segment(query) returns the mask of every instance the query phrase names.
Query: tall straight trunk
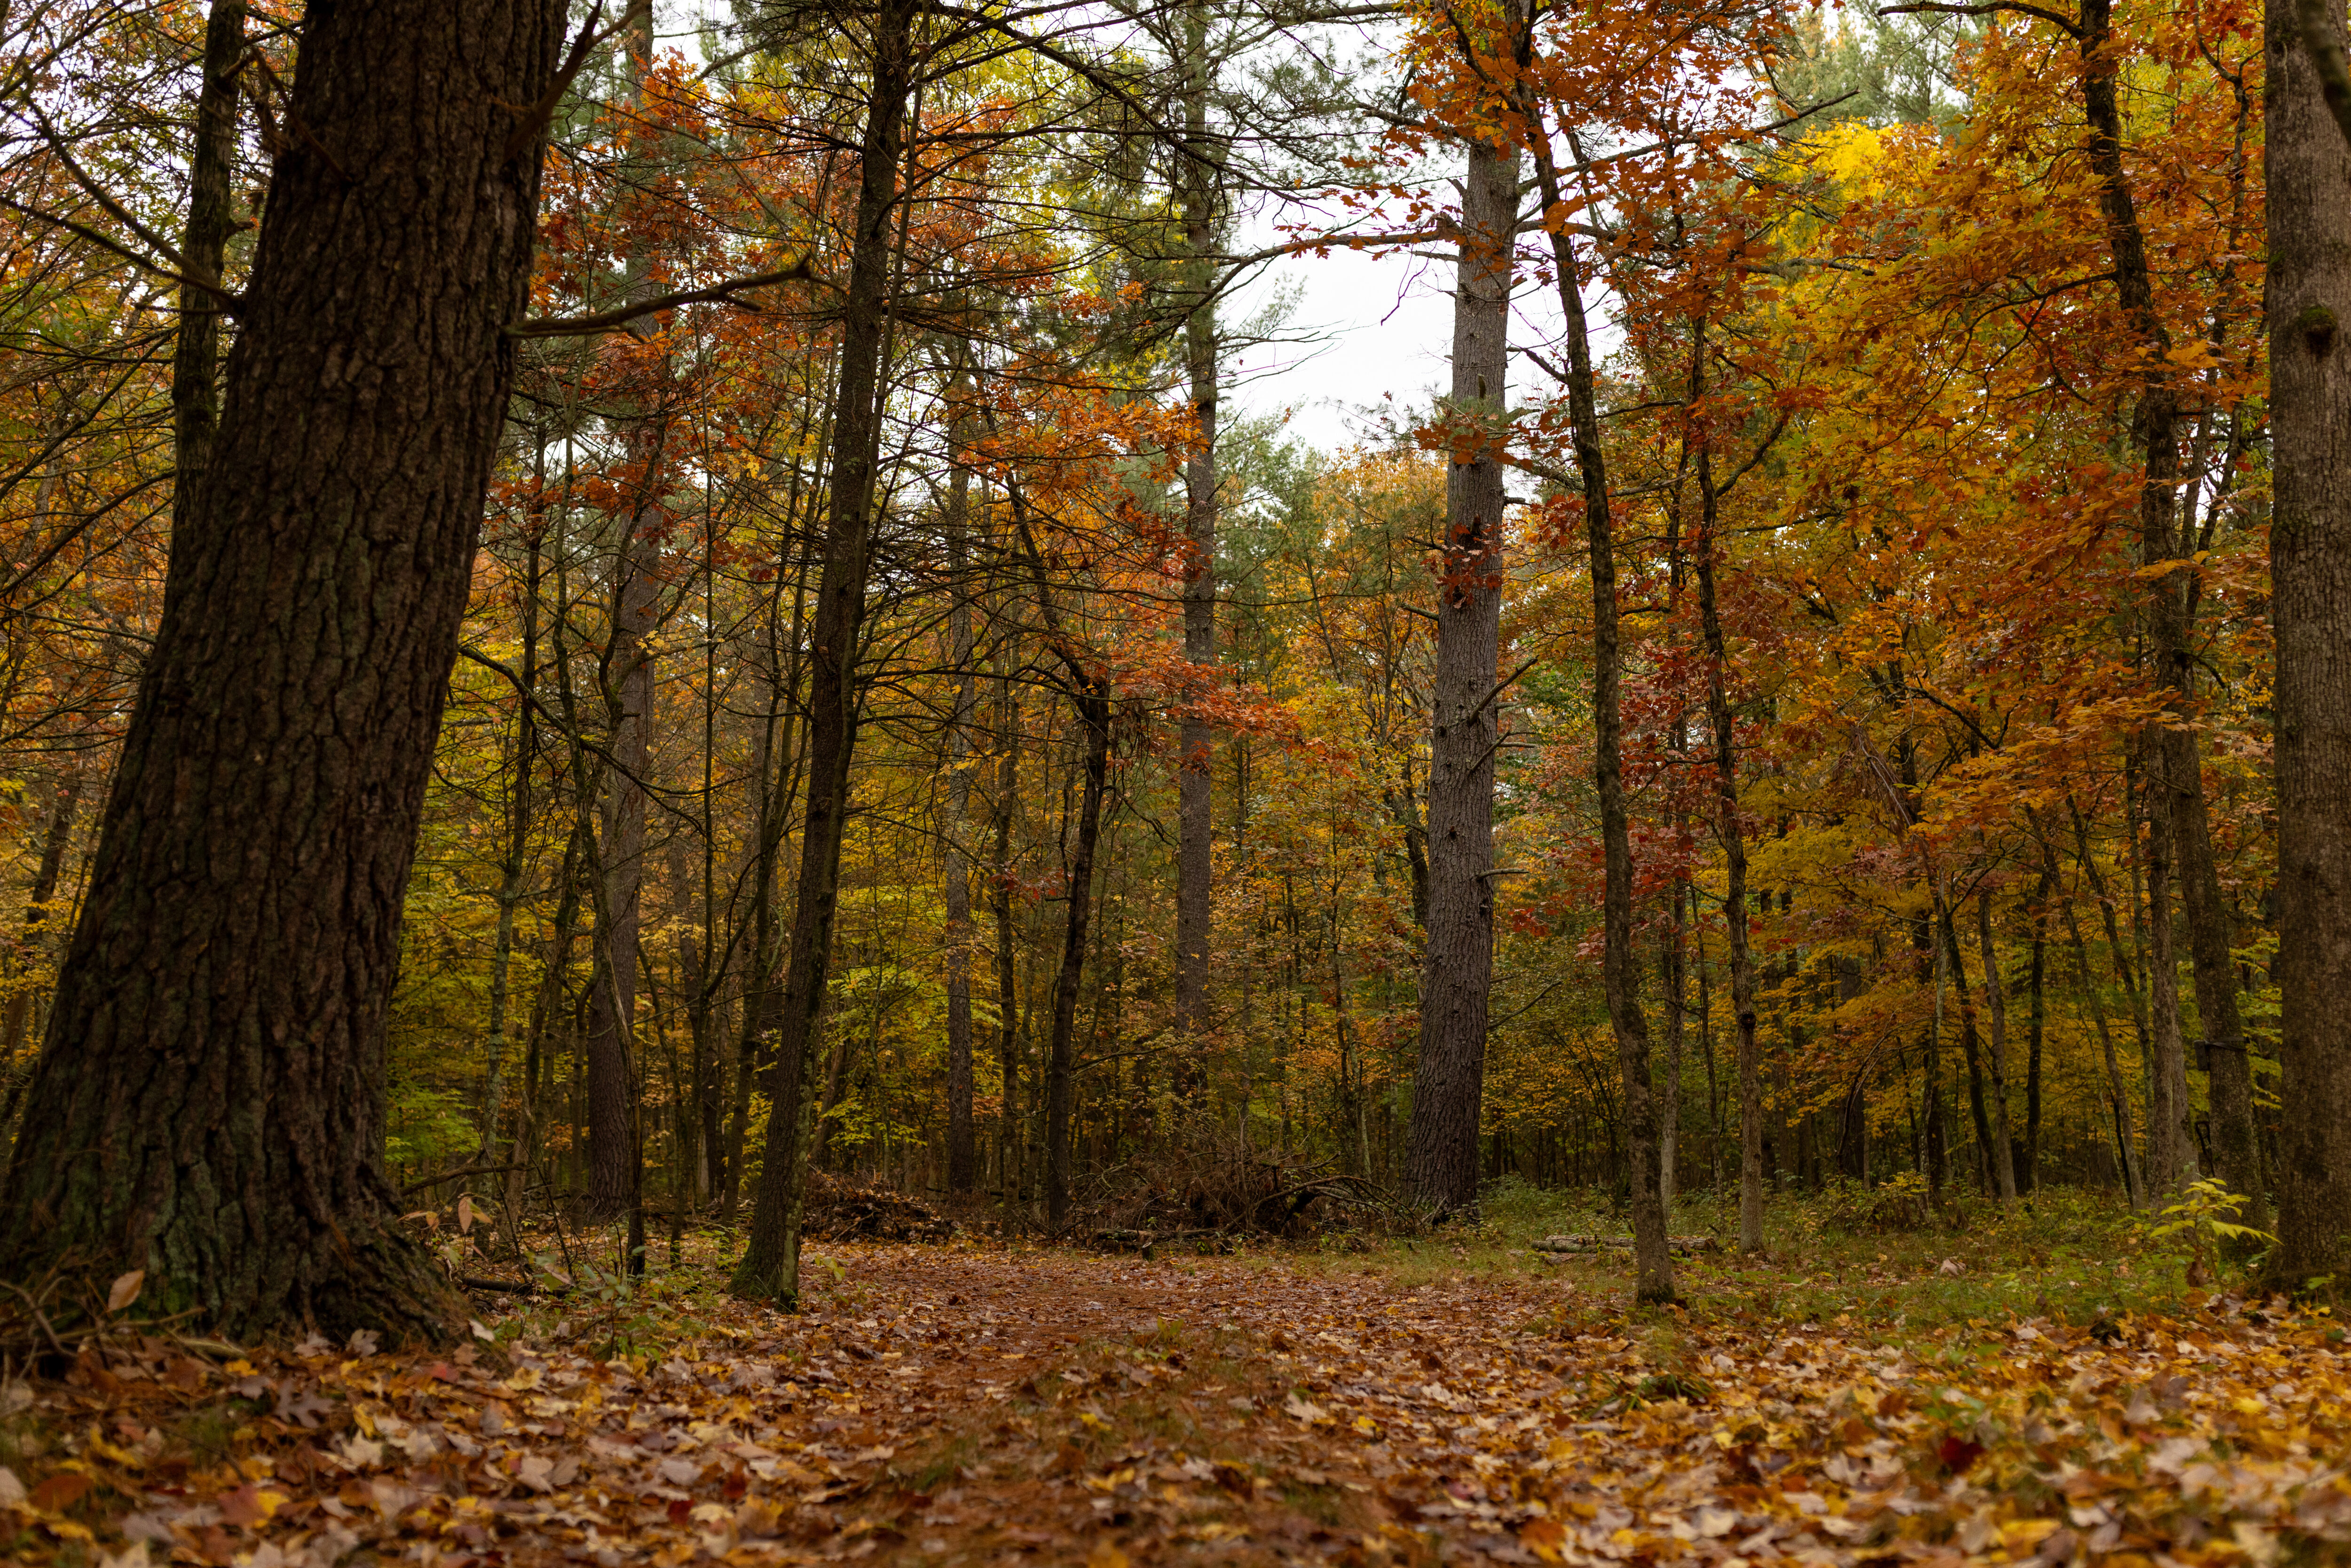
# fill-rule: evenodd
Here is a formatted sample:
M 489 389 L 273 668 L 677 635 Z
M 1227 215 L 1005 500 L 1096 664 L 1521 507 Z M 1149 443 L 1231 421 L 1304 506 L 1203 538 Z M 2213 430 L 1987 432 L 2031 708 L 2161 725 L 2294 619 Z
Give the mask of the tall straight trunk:
M 2220 885 L 2207 805 L 2201 784 L 2200 746 L 2195 731 L 2184 727 L 2167 730 L 2162 737 L 2166 784 L 2169 787 L 2181 902 L 2187 919 L 2192 978 L 2208 1075 L 2211 1147 L 2216 1177 L 2247 1199 L 2238 1218 L 2258 1230 L 2269 1228 L 2269 1211 L 2254 1118 L 2251 1059 L 2239 1006 L 2232 921 Z M 2193 657 L 2184 647 L 2175 652 L 2172 685 L 2186 696 Z
M 1009 1203 L 1018 1203 L 1022 1181 L 1019 1107 L 1019 1005 L 1012 893 L 1015 871 L 1011 843 L 1012 826 L 1019 801 L 1019 755 L 1018 708 L 1012 683 L 1008 678 L 1001 682 L 998 699 L 999 728 L 1003 751 L 998 791 L 992 808 L 994 841 L 990 867 L 990 904 L 994 927 L 994 964 L 998 995 L 1000 1089 L 998 1122 L 999 1183 Z
M 518 677 L 512 782 L 507 803 L 507 838 L 496 896 L 497 916 L 494 937 L 488 1008 L 486 1080 L 480 1120 L 481 1153 L 488 1155 L 501 1123 L 513 950 L 517 910 L 522 901 L 532 817 L 531 777 L 538 752 L 536 696 L 538 656 L 538 594 L 541 579 L 543 537 L 535 519 L 528 542 L 521 608 L 523 644 Z
M 1111 744 L 1112 714 L 1106 681 L 1099 674 L 1081 671 L 1071 659 L 1071 695 L 1084 731 L 1081 792 L 1076 831 L 1065 873 L 1067 908 L 1063 950 L 1057 979 L 1046 1068 L 1046 1217 L 1048 1227 L 1058 1233 L 1067 1223 L 1073 1176 L 1072 1123 L 1074 1114 L 1076 1011 L 1092 912 L 1093 871 L 1098 845 Z
M 946 899 L 947 1073 L 946 1185 L 953 1193 L 969 1192 L 976 1183 L 977 1155 L 973 1120 L 974 1068 L 971 1002 L 970 860 L 962 841 L 969 809 L 971 746 L 969 730 L 975 706 L 974 630 L 969 594 L 968 469 L 958 465 L 951 475 L 945 522 L 952 598 L 949 618 L 950 654 L 956 675 L 953 709 L 945 745 L 947 797 L 940 840 Z
M 2146 1002 L 2126 946 L 2122 943 L 2116 904 L 2098 867 L 2090 842 L 2087 823 L 2076 801 L 2069 796 L 2068 804 L 2074 828 L 2076 860 L 2089 883 L 2099 907 L 2112 966 L 2130 1002 L 2136 1038 L 2143 1062 L 2152 1062 L 2154 1055 L 2151 1029 Z
M 2250 1198 L 2248 1210 L 2257 1221 L 2264 1215 L 2253 1126 L 2250 1066 L 2239 1009 L 2226 908 L 2221 897 L 2201 780 L 2200 750 L 2189 711 L 2193 664 L 2184 587 L 2187 573 L 2161 572 L 2147 579 L 2145 620 L 2157 677 L 2169 710 L 2146 735 L 2148 789 L 2167 797 L 2162 808 L 2189 935 L 2199 1014 L 2210 1051 L 2213 1142 L 2221 1177 Z M 2085 0 L 2081 16 L 2082 89 L 2092 170 L 2097 176 L 2118 295 L 2127 321 L 2149 368 L 2133 413 L 2132 434 L 2145 469 L 2139 506 L 2141 567 L 2151 570 L 2179 559 L 2177 521 L 2179 474 L 2178 395 L 2167 357 L 2171 339 L 2158 313 L 2145 241 L 2122 156 L 2122 125 L 2109 0 Z
M 2012 1167 L 2006 1157 L 2004 1105 L 1995 1122 L 1992 1098 L 1986 1093 L 1982 1042 L 1968 971 L 1949 902 L 1937 891 L 1935 915 L 1959 1011 L 1959 1040 L 1969 1076 L 1969 1101 L 1981 1161 L 1981 1185 L 2005 1200 L 2014 1197 Z
M 2153 1054 L 2151 1061 L 2149 1186 L 2157 1195 L 2175 1192 L 2196 1178 L 2198 1164 L 2179 1005 L 2172 905 L 2174 836 L 2171 830 L 2171 791 L 2152 786 L 2141 792 L 2147 830 L 2144 840 L 2147 985 Z M 2156 770 L 2161 768 L 2161 737 L 2152 730 L 2140 737 L 2142 753 Z
M 2276 1283 L 2294 1286 L 2317 1276 L 2349 1277 L 2351 1273 L 2351 814 L 2344 807 L 2351 798 L 2351 358 L 2336 314 L 2351 303 L 2351 256 L 2341 243 L 2345 212 L 2351 211 L 2351 155 L 2330 124 L 2307 47 L 2298 47 L 2295 0 L 2268 0 L 2265 101 L 2272 434 L 2274 452 L 2272 613 L 2277 649 L 2274 706 L 2279 872 L 2277 982 L 2282 995 L 2283 1113 L 2280 1143 L 2278 1241 L 2268 1268 Z M 2341 53 L 2346 18 L 2326 5 L 2304 4 L 2300 18 Z
M 1667 1077 L 1659 1142 L 1660 1197 L 1668 1217 L 1676 1197 L 1676 1168 L 1680 1113 L 1681 1073 L 1685 1035 L 1686 996 L 1685 953 L 1687 901 L 1685 884 L 1677 877 L 1671 887 L 1673 908 L 1670 927 L 1660 941 L 1660 988 L 1666 1012 L 1667 1049 Z
M 1405 1186 L 1414 1203 L 1434 1213 L 1475 1212 L 1479 1180 L 1478 1151 L 1493 940 L 1492 825 L 1504 491 L 1504 467 L 1466 434 L 1448 474 L 1446 532 L 1440 557 L 1431 713 L 1427 920 Z M 1519 158 L 1516 149 L 1479 141 L 1469 147 L 1463 193 L 1448 417 L 1465 425 L 1498 428 L 1503 419 Z
M 1185 126 L 1180 186 L 1188 261 L 1186 287 L 1190 297 L 1184 347 L 1193 430 L 1185 470 L 1187 562 L 1183 591 L 1184 650 L 1198 687 L 1212 680 L 1216 652 L 1218 331 L 1213 291 L 1220 184 L 1208 120 L 1207 0 L 1188 0 L 1183 20 L 1186 50 Z M 1211 727 L 1194 711 L 1186 711 L 1179 740 L 1176 1011 L 1187 1052 L 1177 1074 L 1180 1083 L 1197 1084 L 1208 1018 L 1208 984 L 1213 887 L 1213 779 Z
M 609 519 L 615 532 L 607 641 L 601 666 L 609 752 L 600 771 L 597 928 L 585 1032 L 590 1211 L 608 1218 L 631 1202 L 640 1185 L 642 1162 L 634 1032 L 653 685 L 652 634 L 657 622 L 659 550 L 652 531 L 661 524 L 662 427 L 659 387 L 640 390 L 637 407 L 624 413 L 624 446 L 637 476 L 634 496 Z M 626 106 L 638 110 L 653 45 L 652 0 L 630 0 L 622 39 Z M 622 292 L 631 300 L 643 296 L 649 274 L 636 264 Z
M 738 1207 L 752 1091 L 771 1061 L 780 1000 L 778 971 L 783 958 L 784 929 L 776 914 L 776 890 L 788 822 L 798 794 L 804 732 L 796 724 L 805 627 L 805 574 L 795 582 L 787 657 L 777 656 L 774 632 L 778 606 L 770 603 L 768 704 L 760 750 L 762 764 L 758 838 L 752 872 L 751 954 L 743 988 L 743 1013 L 737 1039 L 733 1103 L 728 1147 L 719 1201 L 720 1213 L 731 1218 Z M 780 707 L 781 735 L 776 735 Z
M 2000 964 L 1991 920 L 1990 891 L 1980 891 L 1977 901 L 1980 952 L 1983 966 L 1992 1135 L 1998 1144 L 1992 1168 L 2002 1201 L 2012 1203 L 2020 1193 L 2015 1168 L 2015 1145 L 2011 1132 L 2007 1015 L 2005 978 Z
M 401 910 L 515 357 L 505 329 L 522 314 L 533 254 L 539 137 L 509 109 L 546 94 L 562 40 L 563 7 L 548 0 L 384 0 L 370 7 L 314 4 L 304 16 L 287 121 L 306 128 L 277 157 L 210 462 L 174 534 L 162 615 L 130 723 L 0 1212 L 0 1275 L 31 1280 L 68 1260 L 78 1271 L 148 1270 L 146 1304 L 244 1340 L 305 1320 L 335 1336 L 367 1326 L 405 1340 L 462 1333 L 466 1312 L 425 1254 L 396 1228 L 399 1197 L 382 1165 L 383 1019 L 397 971 Z
M 2049 902 L 2056 892 L 2058 873 L 2053 848 L 2043 835 L 2040 841 L 2043 864 L 2031 916 L 2030 963 L 2028 983 L 2027 1124 L 2024 1143 L 2024 1166 L 2019 1180 L 2025 1190 L 2037 1192 L 2043 1113 L 2043 1073 L 2046 1018 L 2047 926 Z
M 214 0 L 207 18 L 191 151 L 189 210 L 181 245 L 189 281 L 181 287 L 172 380 L 174 478 L 172 510 L 175 531 L 194 522 L 196 502 L 212 461 L 218 424 L 217 357 L 222 300 L 212 291 L 223 283 L 228 241 L 235 231 L 232 189 L 237 139 L 238 74 L 245 47 L 246 0 Z
M 708 1191 L 708 1176 L 703 1135 L 702 1091 L 710 1064 L 709 960 L 698 925 L 685 916 L 695 904 L 695 886 L 682 834 L 670 839 L 667 860 L 676 968 L 673 1011 L 682 1004 L 689 1034 L 691 1078 L 681 1077 L 674 1049 L 671 1053 L 674 1134 L 680 1180 L 671 1192 L 674 1217 L 691 1202 L 698 1205 Z M 641 961 L 649 993 L 654 984 L 649 963 Z
M 831 496 L 812 630 L 807 806 L 789 959 L 778 1018 L 778 1080 L 765 1139 L 764 1164 L 745 1254 L 731 1281 L 736 1294 L 796 1305 L 812 1067 L 819 1062 L 858 707 L 855 672 L 874 520 L 883 361 L 889 337 L 889 281 L 893 268 L 892 214 L 896 207 L 908 102 L 914 84 L 914 0 L 883 0 L 871 14 L 871 75 L 861 153 L 861 180 L 844 308 Z
M 1726 866 L 1725 914 L 1732 1010 L 1735 1028 L 1740 1153 L 1740 1246 L 1742 1252 L 1758 1253 L 1763 1249 L 1763 1167 L 1761 1082 L 1753 962 L 1750 946 L 1746 847 L 1740 816 L 1734 716 L 1729 701 L 1727 649 L 1719 612 L 1716 577 L 1717 528 L 1709 458 L 1702 448 L 1699 459 L 1699 485 L 1704 512 L 1697 558 L 1702 632 L 1707 659 L 1707 697 L 1715 772 L 1717 831 Z
M 545 1043 L 563 999 L 579 920 L 589 848 L 585 821 L 575 821 L 558 876 L 559 897 L 538 990 L 525 1034 L 525 1065 L 521 1094 L 517 1095 L 507 1147 L 504 1199 L 508 1243 L 518 1249 L 529 1169 L 535 1156 L 540 1108 L 539 1070 L 546 1057 Z
M 1676 1295 L 1660 1168 L 1660 1113 L 1650 1069 L 1647 1025 L 1641 998 L 1633 930 L 1634 870 L 1622 762 L 1622 655 L 1611 497 L 1597 405 L 1596 382 L 1582 293 L 1583 272 L 1564 225 L 1546 226 L 1568 341 L 1568 389 L 1575 461 L 1582 487 L 1593 615 L 1593 651 L 1594 775 L 1604 861 L 1603 986 L 1618 1050 L 1635 1260 L 1635 1298 L 1642 1302 L 1670 1302 Z M 1528 123 L 1543 213 L 1559 215 L 1569 211 L 1552 153 L 1551 133 L 1523 77 L 1519 90 Z M 1532 27 L 1515 5 L 1510 8 L 1516 47 L 1522 67 L 1532 47 Z M 1701 488 L 1709 489 L 1708 470 L 1701 469 Z
M 2134 1212 L 2143 1207 L 2146 1198 L 2140 1164 L 2135 1155 L 2128 1087 L 2122 1071 L 2103 1003 L 2097 991 L 2077 918 L 2070 898 L 2063 907 L 2071 948 L 2074 956 L 2078 982 L 2090 1007 L 2107 1076 L 2109 1099 L 2127 1199 Z
M 653 550 L 643 538 L 643 515 L 621 519 L 606 667 L 609 748 L 597 810 L 599 886 L 594 972 L 587 1006 L 585 1038 L 588 1108 L 589 1202 L 591 1212 L 607 1217 L 618 1213 L 636 1188 L 638 1165 L 634 1028 L 647 800 L 643 781 L 650 767 L 653 669 L 650 639 L 658 609 Z

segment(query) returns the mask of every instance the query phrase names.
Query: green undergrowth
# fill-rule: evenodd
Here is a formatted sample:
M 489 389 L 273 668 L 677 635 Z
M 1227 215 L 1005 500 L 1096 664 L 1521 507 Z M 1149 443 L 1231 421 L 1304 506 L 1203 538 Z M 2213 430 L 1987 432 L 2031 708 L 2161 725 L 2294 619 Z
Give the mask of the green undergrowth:
M 2189 1282 L 2190 1249 L 2178 1238 L 2157 1235 L 2158 1220 L 2132 1214 L 2117 1196 L 2051 1188 L 2008 1207 L 1971 1197 L 1948 1202 L 1940 1211 L 1886 1202 L 1882 1194 L 1843 1183 L 1818 1193 L 1774 1193 L 1766 1203 L 1763 1252 L 1750 1257 L 1737 1252 L 1737 1204 L 1703 1192 L 1679 1200 L 1668 1228 L 1675 1237 L 1707 1237 L 1711 1247 L 1675 1257 L 1678 1312 L 1698 1318 L 1919 1330 L 2043 1319 L 2083 1325 L 2132 1314 L 2174 1314 L 2220 1292 L 2252 1291 L 2244 1264 L 2223 1265 L 2202 1287 Z M 1284 1253 L 1284 1264 L 1334 1274 L 1374 1273 L 1404 1289 L 1475 1279 L 1552 1283 L 1602 1309 L 1625 1311 L 1633 1277 L 1629 1251 L 1554 1258 L 1534 1245 L 1551 1235 L 1628 1236 L 1629 1217 L 1603 1195 L 1544 1190 L 1507 1179 L 1488 1188 L 1477 1222 L 1450 1224 L 1412 1239 L 1331 1239 Z

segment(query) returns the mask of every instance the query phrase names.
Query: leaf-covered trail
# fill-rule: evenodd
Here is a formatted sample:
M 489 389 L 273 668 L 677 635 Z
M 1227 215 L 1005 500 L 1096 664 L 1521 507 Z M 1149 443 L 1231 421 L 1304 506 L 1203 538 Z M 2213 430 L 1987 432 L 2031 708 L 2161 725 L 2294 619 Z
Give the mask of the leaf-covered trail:
M 20 1553 L 92 1542 L 108 1560 L 317 1568 L 369 1555 L 444 1568 L 552 1563 L 1154 1562 L 2154 1563 L 2320 1561 L 2351 1554 L 2351 1395 L 2340 1331 L 2325 1318 L 2272 1321 L 2228 1301 L 2189 1321 L 2099 1325 L 2106 1339 L 2047 1321 L 1979 1326 L 1881 1345 L 1867 1327 L 1659 1318 L 1628 1329 L 1615 1283 L 1454 1277 L 1415 1287 L 1372 1270 L 1338 1274 L 1258 1260 L 1137 1260 L 965 1246 L 831 1247 L 806 1315 L 706 1308 L 664 1356 L 611 1360 L 519 1341 L 503 1372 L 479 1359 L 353 1354 L 319 1343 L 220 1369 L 162 1346 L 36 1390 L 36 1415 L 58 1441 L 0 1478 L 0 1519 L 14 1509 Z

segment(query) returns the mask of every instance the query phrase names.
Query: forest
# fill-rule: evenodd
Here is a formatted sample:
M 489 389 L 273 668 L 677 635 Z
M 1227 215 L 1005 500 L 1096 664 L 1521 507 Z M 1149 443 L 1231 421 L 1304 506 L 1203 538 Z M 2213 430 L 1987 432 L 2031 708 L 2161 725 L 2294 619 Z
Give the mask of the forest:
M 1043 1486 L 1079 1520 L 936 1548 L 1116 1564 L 1190 1541 L 1197 1561 L 1484 1551 L 1506 1560 L 1821 1561 L 2321 1561 L 2351 1537 L 2337 1297 L 2351 1255 L 2351 397 L 2332 303 L 2351 298 L 2351 68 L 2341 6 L 2287 0 L 1558 3 L 1520 0 L 747 0 L 676 8 L 645 0 L 59 0 L 0 15 L 0 1538 L 74 1563 L 331 1566 L 362 1547 L 437 1563 L 595 1558 L 617 1525 L 475 1521 L 457 1464 L 563 1388 L 669 1412 L 796 1376 L 845 1413 L 797 1448 L 740 1396 L 741 1457 L 660 1460 L 632 1552 L 918 1552 L 922 1509 L 995 1460 L 886 1466 L 953 1424 L 893 1405 L 873 1347 L 917 1321 L 1110 1356 L 1015 1390 Z M 1627 1455 L 1717 1408 L 1729 1491 L 1541 1502 L 1568 1456 L 1404 1460 L 1404 1427 L 1315 1357 L 1443 1362 L 1471 1348 L 1607 1411 Z M 2055 1355 L 2085 1441 L 2125 1445 L 2155 1499 L 2053 1509 L 2049 1426 L 1928 1406 L 1870 1355 L 1913 1322 Z M 1349 434 L 1315 438 L 1249 369 L 1315 346 L 1295 277 L 1370 257 L 1446 300 L 1449 341 L 1376 340 L 1444 382 L 1416 400 L 1312 385 Z M 1193 1386 L 1209 1364 L 1306 1457 L 1233 1462 L 1120 1442 L 1087 1387 Z M 1931 1472 L 1947 1494 L 1844 1531 L 1760 1526 L 1827 1378 L 1854 1501 Z M 2262 1399 L 2307 1405 L 2257 1487 L 2212 1357 L 2281 1369 Z M 224 1478 L 207 1514 L 132 1511 L 183 1439 Z M 582 1500 L 602 1437 L 569 1458 L 510 1452 L 496 1487 Z M 1151 1523 L 1159 1474 L 1228 1499 L 1228 1523 Z M 1792 1375 L 1763 1324 L 1865 1316 Z M 257 1411 L 200 1440 L 137 1401 Z M 1424 1315 L 1380 1342 L 1371 1279 Z M 2181 1482 L 2187 1430 L 2238 1479 Z M 490 1390 L 465 1437 L 434 1384 Z M 760 1504 L 780 1462 L 803 1500 Z

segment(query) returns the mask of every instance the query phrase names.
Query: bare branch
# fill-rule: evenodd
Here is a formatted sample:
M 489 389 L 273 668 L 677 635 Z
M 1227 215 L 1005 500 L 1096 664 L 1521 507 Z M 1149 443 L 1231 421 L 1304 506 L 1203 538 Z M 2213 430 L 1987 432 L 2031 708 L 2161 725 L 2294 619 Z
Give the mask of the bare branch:
M 694 303 L 723 303 L 755 311 L 760 308 L 737 297 L 747 291 L 794 280 L 813 281 L 818 279 L 806 256 L 782 269 L 726 281 L 705 288 L 670 293 L 612 309 L 581 317 L 533 319 L 507 329 L 507 336 L 523 339 L 592 335 L 611 330 L 644 317 Z
M 1999 14 L 2015 14 L 2028 16 L 2049 22 L 2077 40 L 2085 36 L 2078 21 L 2053 11 L 2014 0 L 1993 0 L 1990 3 L 1970 5 L 1932 3 L 1917 0 L 1914 3 L 1878 7 L 1876 15 L 1882 16 L 1912 14 L 1928 14 L 1971 17 L 1979 17 Z

